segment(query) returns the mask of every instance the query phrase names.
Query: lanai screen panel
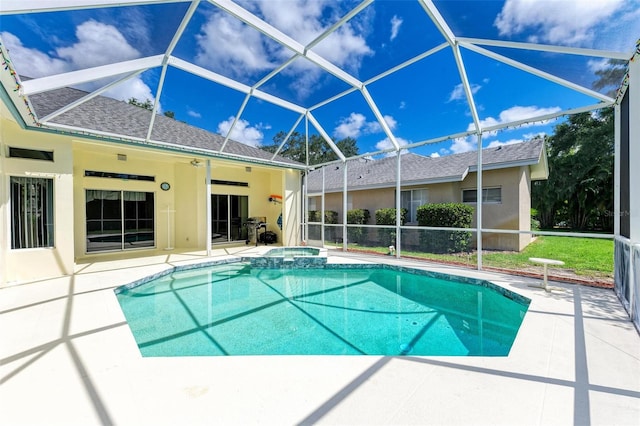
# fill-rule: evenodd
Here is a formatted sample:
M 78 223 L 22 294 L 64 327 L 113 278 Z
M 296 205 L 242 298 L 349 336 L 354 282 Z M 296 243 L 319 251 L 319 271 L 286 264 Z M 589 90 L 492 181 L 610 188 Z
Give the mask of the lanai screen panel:
M 59 2 L 6 0 L 0 5 L 3 60 L 16 80 L 2 79 L 6 95 L 27 125 L 69 132 L 104 132 L 110 137 L 165 143 L 155 126 L 164 124 L 154 116 L 170 115 L 187 125 L 220 135 L 223 139 L 199 147 L 222 155 L 230 148 L 229 139 L 255 147 L 272 144 L 277 134 L 304 127 L 305 139 L 316 135 L 340 162 L 345 157 L 336 143 L 349 136 L 357 140 L 357 154 L 381 155 L 408 147 L 423 155 L 444 155 L 472 149 L 467 139 L 473 133 L 483 133 L 483 147 L 500 143 L 517 143 L 551 131 L 554 120 L 567 114 L 604 107 L 613 104 L 616 84 L 597 85 L 603 71 L 613 66 L 623 67 L 632 54 L 640 25 L 636 19 L 639 1 L 583 2 L 571 1 L 543 2 L 531 8 L 526 1 L 329 1 L 325 2 L 283 1 L 120 1 L 104 0 Z M 135 100 L 152 108 L 150 120 L 119 126 L 119 132 L 84 125 L 82 120 L 69 121 L 69 114 L 86 114 L 88 103 L 100 95 L 119 101 Z M 81 92 L 52 108 L 47 101 L 34 105 L 36 98 L 68 87 Z M 509 129 L 509 139 L 498 137 L 496 131 Z M 260 104 L 269 105 L 261 117 Z M 287 113 L 271 113 L 278 108 Z

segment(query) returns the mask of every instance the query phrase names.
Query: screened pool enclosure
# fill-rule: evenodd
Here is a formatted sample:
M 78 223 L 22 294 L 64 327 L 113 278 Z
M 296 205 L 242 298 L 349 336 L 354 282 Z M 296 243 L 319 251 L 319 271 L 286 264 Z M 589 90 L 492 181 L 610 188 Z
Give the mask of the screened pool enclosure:
M 520 251 L 539 235 L 603 239 L 615 244 L 615 288 L 637 325 L 640 271 L 640 197 L 630 184 L 640 181 L 639 170 L 631 166 L 640 160 L 640 123 L 630 117 L 640 116 L 640 66 L 638 56 L 638 2 L 612 2 L 606 9 L 560 1 L 527 9 L 519 0 L 459 2 L 434 0 L 335 2 L 196 0 L 77 0 L 43 1 L 3 0 L 1 7 L 2 99 L 10 115 L 33 135 L 54 134 L 90 139 L 97 144 L 123 144 L 141 149 L 150 148 L 192 155 L 211 172 L 211 160 L 221 159 L 300 170 L 301 202 L 284 220 L 296 220 L 301 244 L 376 251 L 399 257 L 422 252 L 457 254 L 458 262 L 483 270 L 487 251 Z M 542 232 L 531 228 L 531 189 L 535 182 L 547 180 L 551 172 L 545 138 L 570 115 L 599 111 L 614 108 L 613 207 L 604 213 L 613 221 L 613 233 Z M 115 234 L 125 234 L 127 219 L 139 245 L 156 244 L 146 231 L 154 226 L 154 194 L 142 192 L 109 192 L 96 188 L 87 204 L 95 229 L 113 225 Z M 161 139 L 162 115 L 224 137 L 218 146 L 190 146 L 181 139 Z M 420 206 L 455 202 L 471 207 L 471 224 L 461 227 L 420 222 Z M 107 110 L 90 107 L 98 96 L 128 101 L 151 111 L 148 121 L 132 123 L 140 117 L 123 117 L 116 122 L 104 118 Z M 36 108 L 33 100 L 67 87 L 82 91 L 76 98 Z M 270 152 L 261 159 L 230 148 L 232 140 Z M 47 216 L 40 215 L 39 239 L 47 240 Z M 219 233 L 242 241 L 241 228 L 225 229 Z M 112 223 L 100 215 L 106 204 L 114 204 Z M 206 214 L 215 216 L 215 202 L 208 198 Z M 77 112 L 90 110 L 91 120 L 81 120 Z M 209 224 L 205 241 L 212 241 L 215 231 Z M 358 210 L 367 217 L 354 218 L 349 212 Z M 128 213 L 126 203 L 140 205 Z

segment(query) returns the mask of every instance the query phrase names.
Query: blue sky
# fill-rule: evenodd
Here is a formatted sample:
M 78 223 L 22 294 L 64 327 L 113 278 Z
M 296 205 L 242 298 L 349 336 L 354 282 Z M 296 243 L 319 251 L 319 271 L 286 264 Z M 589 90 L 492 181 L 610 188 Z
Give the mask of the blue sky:
M 164 53 L 190 4 L 180 3 L 1 16 L 0 33 L 18 73 L 34 78 Z M 450 1 L 433 1 L 455 36 L 570 46 L 631 53 L 640 34 L 640 0 L 564 0 Z M 410 66 L 365 86 L 389 129 L 401 146 L 469 130 L 473 121 L 452 51 L 447 47 Z M 311 48 L 313 52 L 363 82 L 443 43 L 444 39 L 417 0 L 375 1 Z M 292 57 L 293 52 L 207 2 L 201 2 L 172 55 L 252 87 Z M 598 103 L 595 99 L 461 47 L 461 54 L 482 125 L 492 125 Z M 226 135 L 245 98 L 244 94 L 170 66 L 160 100 L 160 109 L 174 111 L 178 120 Z M 359 3 L 351 1 L 325 1 L 272 0 L 237 2 L 242 6 L 288 36 L 307 46 Z M 372 152 L 392 146 L 361 91 L 355 91 L 311 111 L 331 138 L 355 137 L 361 153 Z M 308 109 L 351 88 L 348 84 L 301 56 L 258 88 L 262 91 Z M 277 131 L 290 131 L 300 114 L 251 96 L 230 137 L 251 145 L 270 144 Z M 590 89 L 595 78 L 594 72 L 605 65 L 602 58 L 486 47 L 493 51 Z M 120 99 L 153 99 L 160 77 L 160 68 L 152 69 L 110 91 L 107 95 Z M 483 135 L 483 146 L 523 141 L 543 133 L 550 133 L 560 119 Z M 414 152 L 425 155 L 444 155 L 474 149 L 475 138 L 460 138 L 418 148 Z M 84 90 L 95 90 L 101 83 L 83 85 Z M 296 130 L 305 133 L 304 119 Z

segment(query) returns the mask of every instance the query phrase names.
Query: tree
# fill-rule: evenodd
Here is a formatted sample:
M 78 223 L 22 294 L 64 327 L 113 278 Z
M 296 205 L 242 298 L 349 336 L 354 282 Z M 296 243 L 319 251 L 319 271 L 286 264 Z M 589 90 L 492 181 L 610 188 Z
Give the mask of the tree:
M 319 164 L 339 159 L 337 155 L 320 135 L 313 134 L 309 138 L 309 164 Z M 289 139 L 285 143 L 279 153 L 282 156 L 302 163 L 306 163 L 307 153 L 306 140 L 304 136 L 297 132 L 293 132 Z M 358 154 L 357 142 L 354 138 L 348 137 L 335 143 L 345 156 L 348 157 Z M 265 145 L 260 148 L 266 151 L 275 153 L 287 134 L 281 130 L 273 137 L 273 144 L 269 145 Z
M 175 119 L 175 113 L 172 111 L 166 111 L 162 114 L 165 114 L 163 115 L 169 118 Z
M 595 73 L 599 78 L 594 82 L 592 86 L 594 90 L 601 90 L 608 87 L 611 88 L 606 94 L 615 98 L 617 89 L 623 80 L 627 69 L 627 61 L 612 59 L 607 60 L 607 67 L 596 71 Z
M 135 97 L 133 97 L 128 100 L 129 105 L 130 104 L 151 111 L 153 108 L 153 103 L 152 101 L 148 99 L 143 102 L 138 101 Z
M 614 139 L 614 114 L 612 108 L 605 108 L 596 113 L 583 113 L 570 116 L 568 121 L 555 127 L 555 133 L 546 139 L 550 175 L 547 181 L 534 182 L 532 186 L 532 205 L 538 211 L 541 228 L 550 228 L 561 222 L 566 222 L 569 227 L 578 230 L 612 230 Z

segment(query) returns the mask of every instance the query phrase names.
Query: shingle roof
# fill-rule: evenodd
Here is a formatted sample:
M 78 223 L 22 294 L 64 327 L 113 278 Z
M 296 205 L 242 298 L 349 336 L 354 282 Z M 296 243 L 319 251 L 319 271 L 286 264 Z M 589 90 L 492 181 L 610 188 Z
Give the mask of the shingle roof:
M 477 162 L 477 151 L 473 151 L 440 157 L 427 157 L 411 153 L 402 155 L 401 160 L 401 180 L 403 185 L 428 184 L 447 182 L 462 181 L 469 172 L 476 170 Z M 347 162 L 347 171 L 348 189 L 353 190 L 396 186 L 396 156 L 377 160 L 370 160 L 361 159 Z M 517 166 L 538 164 L 542 158 L 543 141 L 538 139 L 526 142 L 483 149 L 483 170 L 497 169 Z M 325 166 L 325 192 L 331 192 L 342 191 L 344 164 Z M 322 170 L 318 169 L 309 173 L 308 180 L 308 193 L 317 193 L 322 191 Z
M 98 96 L 52 119 L 52 123 L 117 135 L 135 138 L 146 139 L 152 112 L 125 102 L 102 96 Z M 213 154 L 221 148 L 224 141 L 224 137 L 162 115 L 156 115 L 151 140 L 178 145 L 186 149 L 206 150 Z M 87 92 L 71 88 L 63 88 L 48 92 L 31 95 L 30 99 L 38 117 L 43 117 L 87 95 Z M 261 149 L 229 139 L 222 154 L 228 154 L 246 157 L 260 161 L 271 160 L 272 154 Z M 301 163 L 276 155 L 275 161 L 302 167 Z

